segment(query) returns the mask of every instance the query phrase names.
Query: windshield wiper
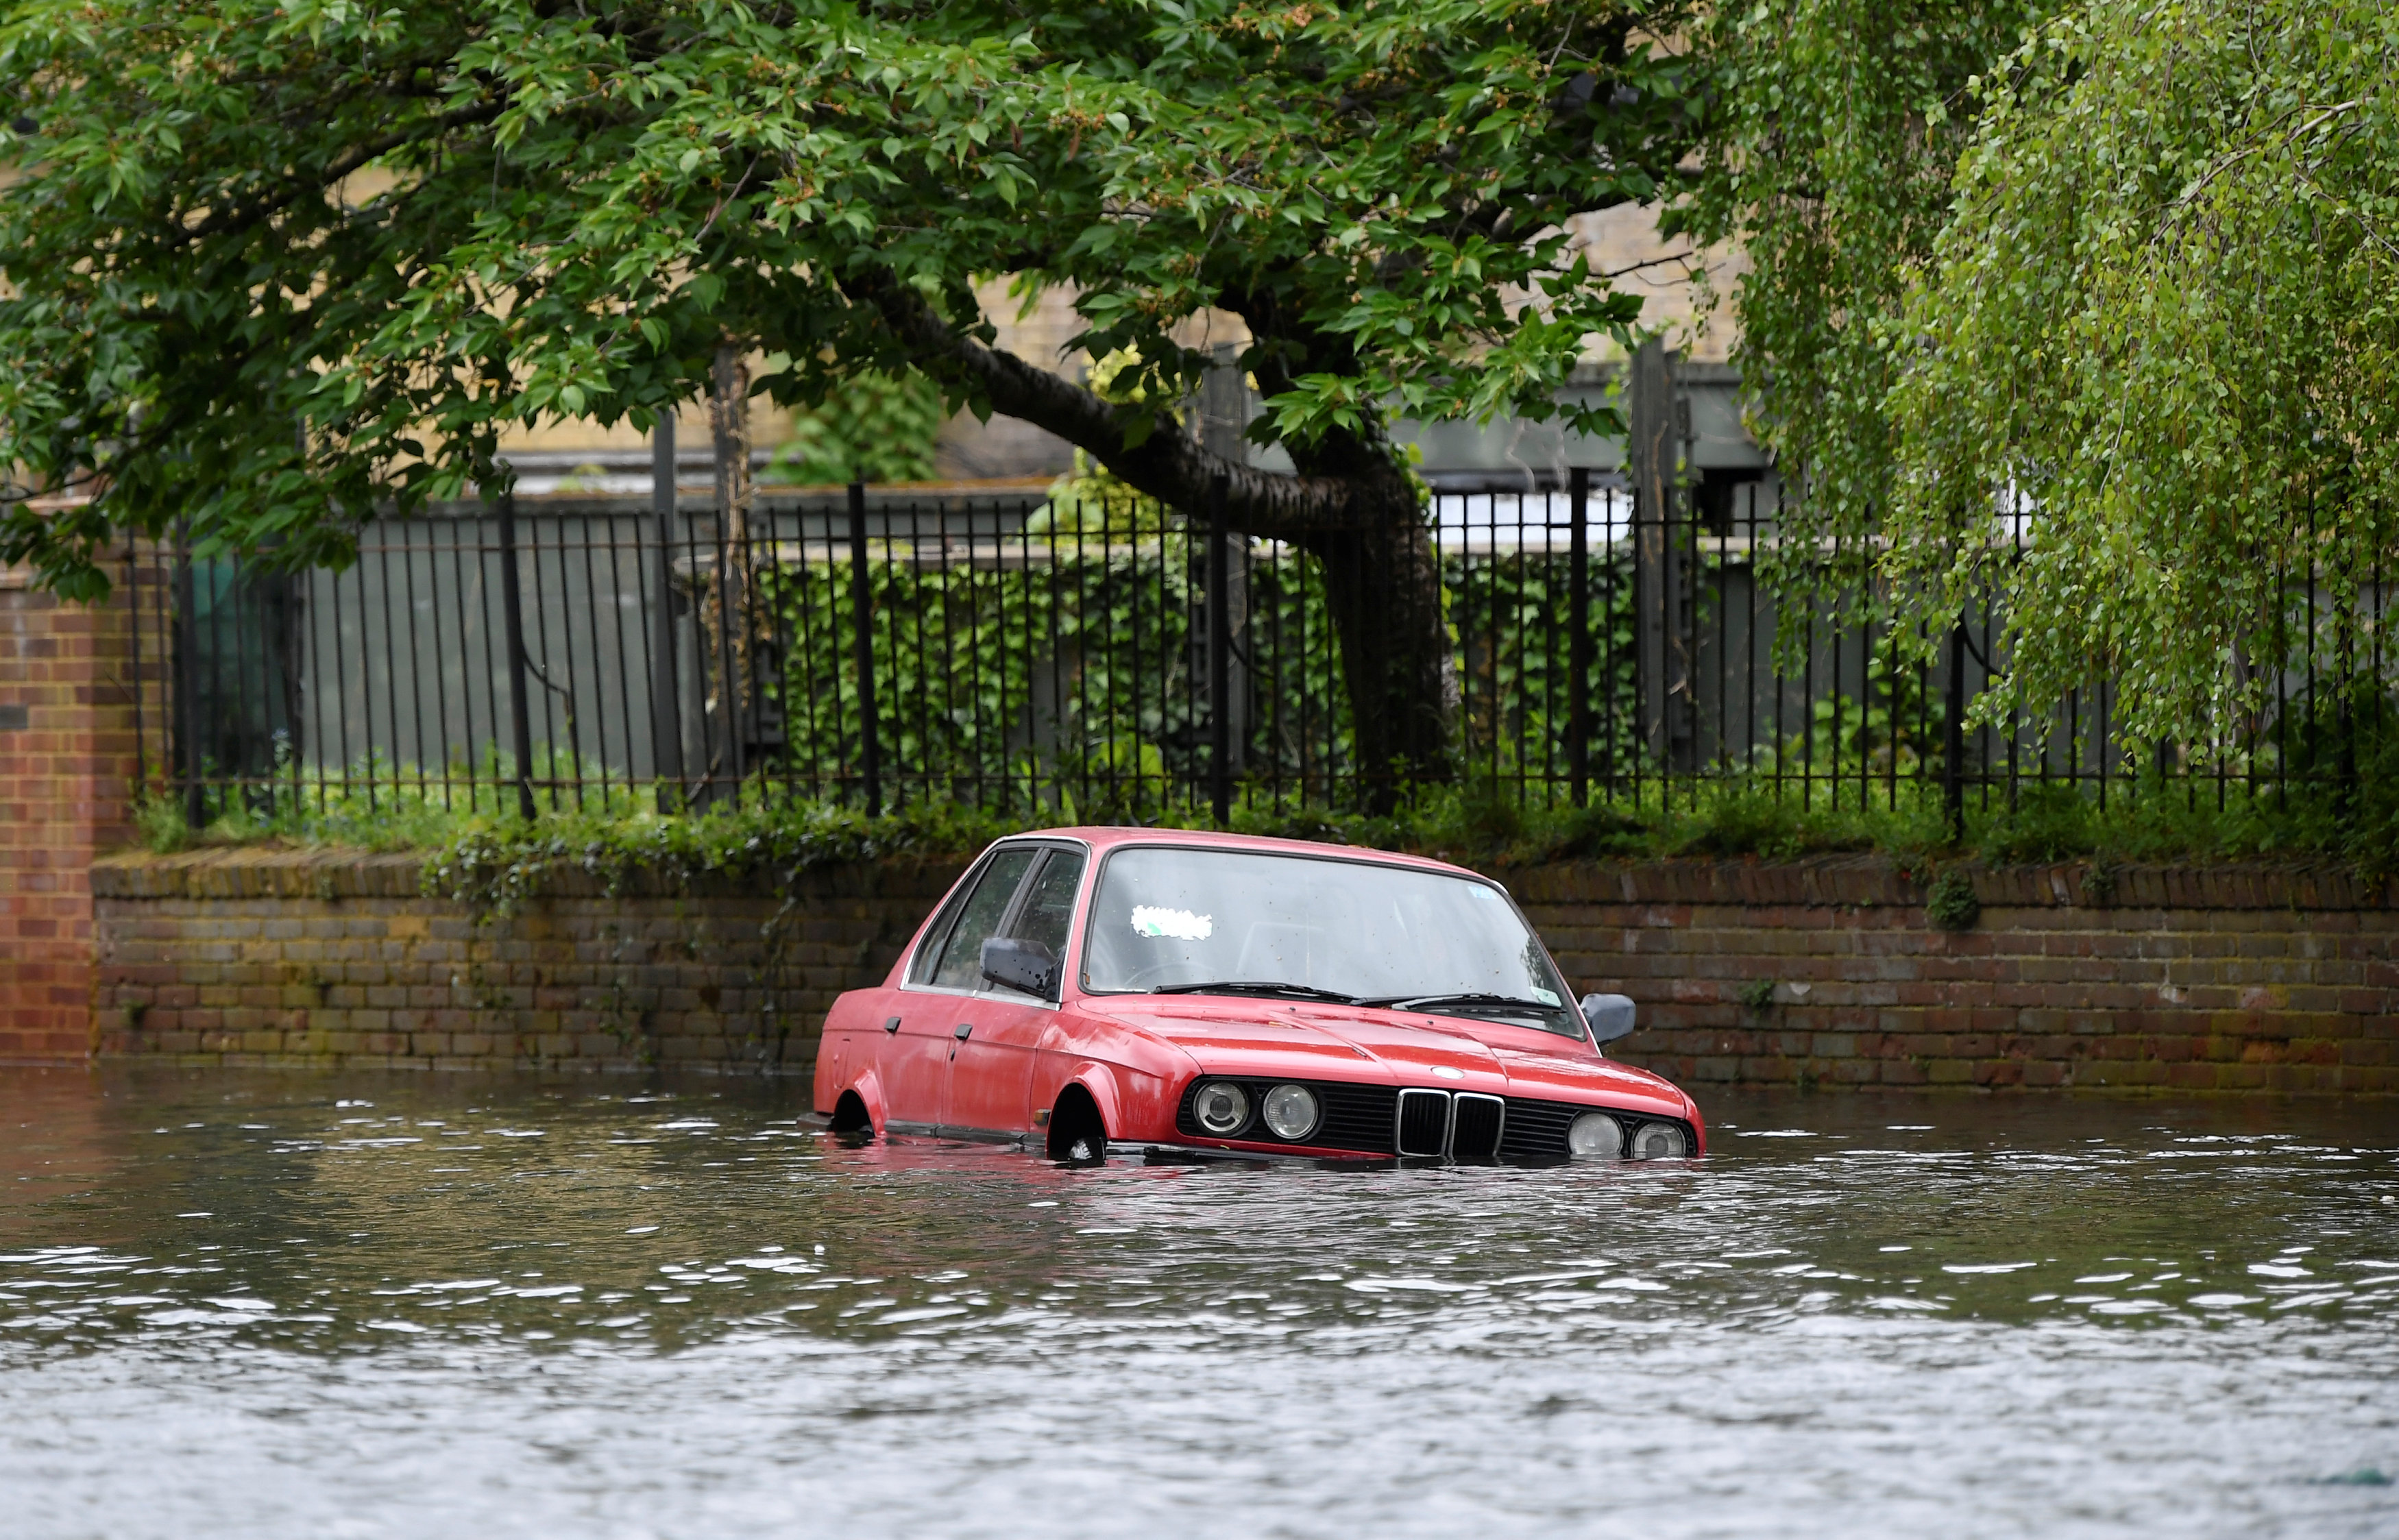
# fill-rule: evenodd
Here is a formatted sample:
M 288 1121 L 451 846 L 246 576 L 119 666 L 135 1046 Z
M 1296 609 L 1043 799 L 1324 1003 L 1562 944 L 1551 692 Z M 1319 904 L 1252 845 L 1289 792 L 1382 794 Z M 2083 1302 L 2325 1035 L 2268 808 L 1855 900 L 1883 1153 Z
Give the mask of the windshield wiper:
M 1354 1003 L 1369 1006 L 1435 1011 L 1504 1009 L 1547 1015 L 1565 1008 L 1559 1005 L 1548 1005 L 1538 1001 L 1492 993 L 1471 992 L 1362 999 Z
M 1293 982 L 1274 981 L 1218 980 L 1214 981 L 1161 986 L 1147 992 L 1154 994 L 1211 993 L 1279 995 L 1348 1005 L 1360 1003 L 1353 995 Z

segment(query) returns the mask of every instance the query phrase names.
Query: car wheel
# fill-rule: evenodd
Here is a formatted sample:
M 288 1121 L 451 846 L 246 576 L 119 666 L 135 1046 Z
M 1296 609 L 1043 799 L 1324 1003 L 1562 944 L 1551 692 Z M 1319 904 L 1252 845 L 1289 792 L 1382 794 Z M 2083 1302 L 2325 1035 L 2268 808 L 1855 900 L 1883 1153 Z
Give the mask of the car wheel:
M 1073 1166 L 1096 1166 L 1105 1162 L 1107 1134 L 1104 1119 L 1090 1093 L 1078 1086 L 1069 1086 L 1061 1096 L 1050 1120 L 1046 1149 L 1050 1158 Z
M 841 1095 L 830 1118 L 830 1130 L 842 1144 L 853 1147 L 872 1141 L 876 1134 L 863 1099 L 854 1090 L 846 1090 Z

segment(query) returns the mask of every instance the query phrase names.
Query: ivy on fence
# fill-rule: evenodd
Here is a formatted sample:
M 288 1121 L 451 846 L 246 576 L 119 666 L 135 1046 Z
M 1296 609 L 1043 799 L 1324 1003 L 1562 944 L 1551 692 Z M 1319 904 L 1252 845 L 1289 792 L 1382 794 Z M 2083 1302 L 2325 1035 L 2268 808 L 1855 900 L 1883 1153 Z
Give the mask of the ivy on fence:
M 1132 504 L 1042 510 L 1020 531 L 936 547 L 884 539 L 872 546 L 869 583 L 877 740 L 886 779 L 911 795 L 1010 811 L 1041 807 L 1136 820 L 1198 805 L 1210 771 L 1204 540 L 1173 516 Z M 1559 798 L 1570 756 L 1572 589 L 1563 549 L 1445 553 L 1442 562 L 1458 689 L 1458 759 L 1469 779 L 1537 783 L 1545 801 Z M 1240 539 L 1230 564 L 1237 799 L 1267 806 L 1335 805 L 1357 767 L 1325 590 L 1313 560 L 1290 546 Z M 857 777 L 863 735 L 849 568 L 836 548 L 799 547 L 761 565 L 754 583 L 775 658 L 759 683 L 783 737 L 766 774 L 834 796 Z M 1637 751 L 1631 559 L 1604 551 L 1593 564 L 1586 607 L 1599 667 L 1579 684 L 1591 699 L 1593 780 L 1632 775 Z

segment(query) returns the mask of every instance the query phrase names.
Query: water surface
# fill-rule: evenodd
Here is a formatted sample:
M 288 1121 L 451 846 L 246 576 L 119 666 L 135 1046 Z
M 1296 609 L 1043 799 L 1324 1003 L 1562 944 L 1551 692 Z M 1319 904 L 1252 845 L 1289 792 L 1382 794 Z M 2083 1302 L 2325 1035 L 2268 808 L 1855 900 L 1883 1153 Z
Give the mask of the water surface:
M 1708 1096 L 1717 1154 L 1692 1164 L 1489 1170 L 1142 1166 L 1064 1171 L 1021 1154 L 929 1142 L 847 1147 L 815 1128 L 792 1084 L 0 1071 L 0 1532 L 21 1536 L 715 1536 L 737 1533 L 1416 1535 L 1489 1533 L 1655 1535 L 2392 1535 L 2399 1517 L 2399 1108 L 2388 1102 L 2178 1102 L 1901 1096 Z

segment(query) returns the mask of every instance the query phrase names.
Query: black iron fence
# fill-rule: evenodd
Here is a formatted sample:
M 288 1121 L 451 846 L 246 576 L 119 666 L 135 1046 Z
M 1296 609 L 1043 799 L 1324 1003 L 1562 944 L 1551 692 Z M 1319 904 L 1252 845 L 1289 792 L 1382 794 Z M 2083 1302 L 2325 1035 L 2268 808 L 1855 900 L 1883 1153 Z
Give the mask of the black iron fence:
M 1321 573 L 1297 547 L 1217 533 L 1145 500 L 928 495 L 853 487 L 847 495 L 761 494 L 730 512 L 703 495 L 660 504 L 568 496 L 454 508 L 369 524 L 346 570 L 300 572 L 172 547 L 127 566 L 145 633 L 171 655 L 170 683 L 139 702 L 144 758 L 200 824 L 229 811 L 385 803 L 495 810 L 702 805 L 739 800 L 765 786 L 870 809 L 948 798 L 1004 810 L 1115 819 L 1359 804 L 1377 773 L 1358 761 Z M 1890 628 L 1814 598 L 1792 599 L 1795 645 L 1776 651 L 1782 602 L 1757 577 L 1778 523 L 1763 485 L 1722 487 L 1656 512 L 1607 479 L 1578 472 L 1564 488 L 1440 492 L 1430 507 L 1448 607 L 1458 763 L 1467 780 L 1528 804 L 1660 801 L 1731 776 L 1807 804 L 1891 805 L 1936 785 L 1953 800 L 2015 796 L 2026 781 L 2074 783 L 2100 797 L 2153 759 L 2113 735 L 2106 686 L 2068 700 L 2055 717 L 1964 728 L 1958 706 L 1990 676 L 1994 621 L 1977 615 L 1923 655 Z M 2243 767 L 2215 763 L 2216 781 L 2287 773 L 2289 704 L 2313 682 L 2319 652 L 2360 638 L 2319 638 L 2312 603 L 2272 721 L 2257 723 Z

